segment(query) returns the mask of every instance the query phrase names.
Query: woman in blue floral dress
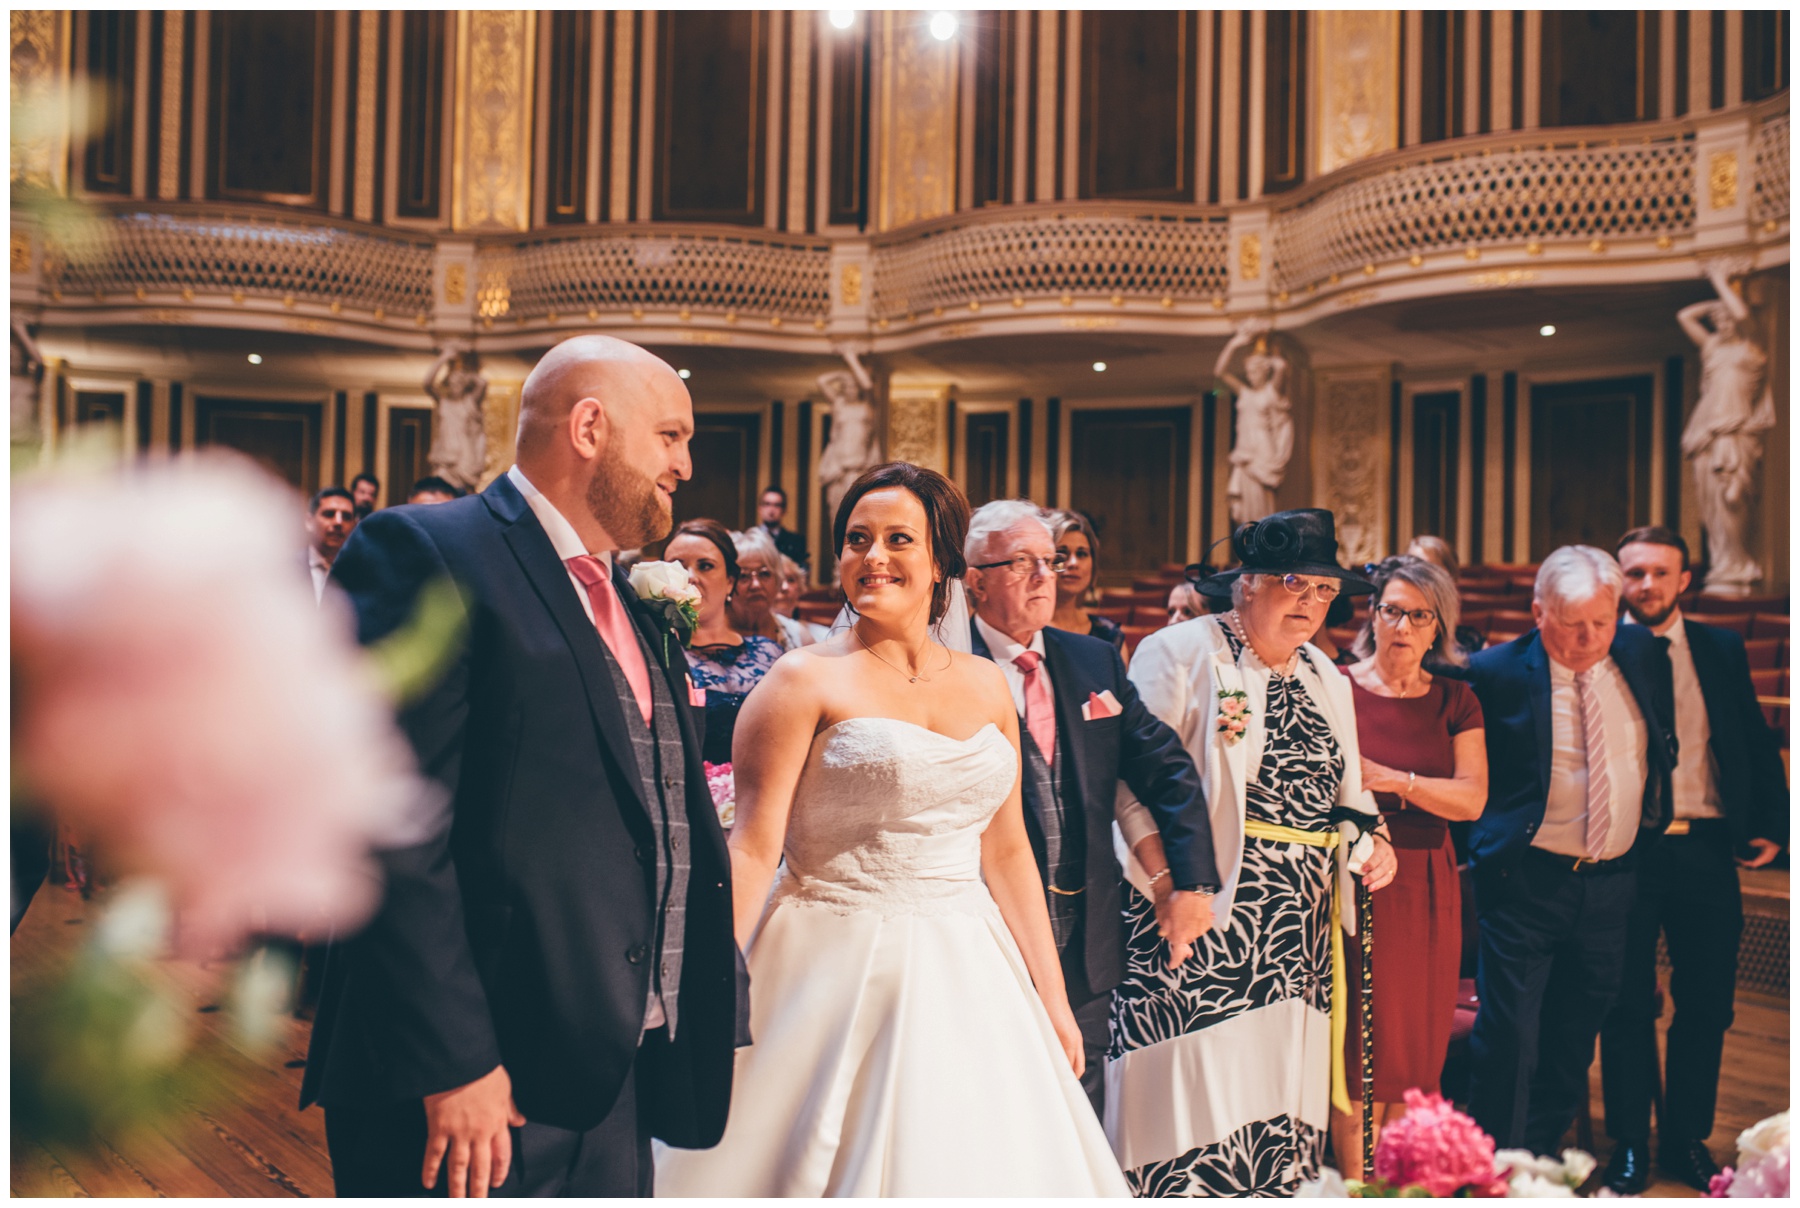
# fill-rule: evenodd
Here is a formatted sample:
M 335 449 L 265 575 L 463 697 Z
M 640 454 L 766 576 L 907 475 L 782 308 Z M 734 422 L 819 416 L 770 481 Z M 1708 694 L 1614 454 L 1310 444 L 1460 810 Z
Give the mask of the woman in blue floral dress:
M 730 624 L 728 606 L 740 574 L 735 546 L 728 530 L 716 521 L 700 519 L 685 522 L 677 528 L 666 549 L 665 558 L 683 564 L 701 593 L 696 627 L 687 651 L 690 679 L 696 689 L 704 692 L 706 711 L 702 758 L 708 764 L 730 764 L 735 723 L 743 701 L 783 652 L 781 645 L 762 636 L 739 634 Z

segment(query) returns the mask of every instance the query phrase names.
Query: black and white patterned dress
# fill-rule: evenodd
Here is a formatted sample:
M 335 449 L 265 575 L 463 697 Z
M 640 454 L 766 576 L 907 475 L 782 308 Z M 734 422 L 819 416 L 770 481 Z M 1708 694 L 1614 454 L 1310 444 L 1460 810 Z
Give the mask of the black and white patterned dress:
M 1184 1101 L 1171 1107 L 1194 1116 L 1237 1121 L 1245 1102 L 1268 1104 L 1261 1117 L 1239 1122 L 1217 1142 L 1125 1172 L 1137 1196 L 1292 1196 L 1301 1182 L 1318 1176 L 1327 1133 L 1304 1119 L 1301 1104 L 1329 1094 L 1329 1049 L 1315 1045 L 1321 1020 L 1328 1036 L 1331 991 L 1330 898 L 1334 885 L 1332 850 L 1247 837 L 1230 924 L 1204 933 L 1187 963 L 1170 972 L 1151 901 L 1127 886 L 1125 910 L 1129 938 L 1127 975 L 1114 995 L 1112 1058 L 1228 1025 L 1234 1051 L 1247 1042 L 1255 1051 L 1238 1054 L 1228 1077 L 1213 1069 L 1209 1086 L 1208 1055 L 1174 1063 L 1171 1090 Z M 1265 708 L 1266 748 L 1246 790 L 1246 818 L 1308 830 L 1326 830 L 1345 772 L 1344 756 L 1328 724 L 1298 675 L 1270 674 Z M 1256 658 L 1227 627 L 1224 634 L 1233 655 Z M 1196 1055 L 1220 1051 L 1198 1042 Z

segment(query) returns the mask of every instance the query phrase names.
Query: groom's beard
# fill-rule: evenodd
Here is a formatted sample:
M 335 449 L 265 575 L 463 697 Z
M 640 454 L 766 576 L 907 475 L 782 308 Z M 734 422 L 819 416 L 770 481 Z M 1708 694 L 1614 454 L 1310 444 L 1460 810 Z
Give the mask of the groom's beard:
M 628 463 L 614 445 L 605 450 L 589 484 L 586 499 L 590 512 L 603 529 L 624 549 L 633 549 L 666 536 L 672 527 L 672 514 L 656 484 Z

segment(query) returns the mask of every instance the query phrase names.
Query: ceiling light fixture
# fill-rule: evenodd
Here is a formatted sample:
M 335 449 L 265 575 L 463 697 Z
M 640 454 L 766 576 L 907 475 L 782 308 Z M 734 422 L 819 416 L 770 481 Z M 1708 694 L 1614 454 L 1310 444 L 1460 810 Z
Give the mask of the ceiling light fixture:
M 1540 336 L 1547 337 L 1554 336 L 1558 330 L 1554 325 L 1546 324 L 1540 327 L 1539 332 Z
M 1095 361 L 1092 366 L 1094 372 L 1105 372 L 1108 367 L 1106 362 L 1102 361 Z
M 932 16 L 929 26 L 930 32 L 934 38 L 940 41 L 948 41 L 957 33 L 958 23 L 957 17 L 953 13 L 941 11 Z
M 260 365 L 263 361 L 263 357 L 257 353 L 251 353 L 247 355 L 247 361 L 253 365 Z
M 829 21 L 834 28 L 840 30 L 848 30 L 854 23 L 856 10 L 834 9 L 829 11 Z

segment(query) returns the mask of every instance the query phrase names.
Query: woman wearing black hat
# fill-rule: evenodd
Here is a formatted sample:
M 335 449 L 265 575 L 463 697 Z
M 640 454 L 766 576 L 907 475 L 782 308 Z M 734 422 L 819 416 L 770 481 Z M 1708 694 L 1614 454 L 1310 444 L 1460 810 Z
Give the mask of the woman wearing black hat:
M 1115 995 L 1108 1129 L 1136 1195 L 1290 1195 L 1321 1166 L 1332 1104 L 1350 1106 L 1340 1044 L 1353 1008 L 1343 987 L 1343 931 L 1354 931 L 1354 874 L 1373 890 L 1391 881 L 1396 864 L 1370 793 L 1364 789 L 1350 684 L 1308 640 L 1339 593 L 1367 594 L 1369 581 L 1339 566 L 1331 513 L 1301 508 L 1239 527 L 1232 541 L 1241 567 L 1203 580 L 1202 593 L 1231 598 L 1233 610 L 1160 630 L 1142 641 L 1129 673 L 1150 709 L 1178 732 L 1201 772 L 1223 886 L 1213 902 L 1213 928 L 1193 942 L 1193 959 L 1170 969 L 1171 949 L 1158 935 L 1149 880 L 1135 862 L 1128 864 L 1128 976 Z

